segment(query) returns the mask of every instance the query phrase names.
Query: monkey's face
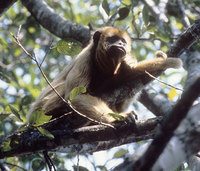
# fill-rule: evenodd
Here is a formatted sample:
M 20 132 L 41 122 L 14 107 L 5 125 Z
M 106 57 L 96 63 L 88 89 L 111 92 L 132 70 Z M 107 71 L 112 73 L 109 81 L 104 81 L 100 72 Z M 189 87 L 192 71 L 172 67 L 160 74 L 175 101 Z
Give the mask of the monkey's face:
M 97 49 L 98 51 L 99 49 L 105 51 L 110 57 L 114 57 L 116 58 L 125 56 L 128 52 L 129 54 L 131 50 L 131 40 L 129 36 L 125 31 L 111 27 L 106 27 L 96 32 L 95 33 L 93 37 L 94 41 L 94 42 L 98 44 Z
M 96 59 L 98 63 L 102 69 L 107 71 L 108 72 L 115 72 L 116 68 L 117 67 L 118 67 L 120 62 L 124 59 L 126 55 L 130 53 L 131 49 L 131 40 L 129 36 L 125 31 L 121 30 L 111 27 L 106 27 L 98 31 L 96 31 L 93 37 L 94 45 L 95 43 L 97 48 L 96 51 Z
M 106 38 L 104 44 L 103 43 L 104 47 L 105 51 L 106 51 L 108 56 L 112 58 L 121 58 L 125 56 L 126 54 L 127 44 L 126 40 L 122 37 L 120 37 L 117 35 L 113 35 L 111 36 Z

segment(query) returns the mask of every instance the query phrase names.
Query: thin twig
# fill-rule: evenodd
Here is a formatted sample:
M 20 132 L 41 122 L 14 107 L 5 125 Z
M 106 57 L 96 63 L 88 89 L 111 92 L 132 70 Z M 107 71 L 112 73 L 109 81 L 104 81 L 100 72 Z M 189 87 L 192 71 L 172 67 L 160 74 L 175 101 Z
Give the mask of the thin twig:
M 43 151 L 43 154 L 46 162 L 48 166 L 50 171 L 52 170 L 52 166 L 54 170 L 55 171 L 56 171 L 56 169 L 50 157 L 49 156 L 47 151 Z
M 145 69 L 145 73 L 149 76 L 163 84 L 167 85 L 168 86 L 177 90 L 184 91 L 183 89 L 179 88 L 176 87 L 167 83 L 166 83 L 155 77 L 147 71 Z
M 11 32 L 12 37 L 16 40 L 15 41 L 22 49 L 31 59 L 35 61 L 35 58 L 22 46 L 18 38 L 19 37 L 17 37 L 12 33 Z
M 46 51 L 45 55 L 42 60 L 40 64 L 40 67 L 42 67 L 42 65 L 46 58 L 48 53 L 49 53 L 50 50 L 53 42 L 53 38 L 50 43 L 50 45 Z
M 72 4 L 69 0 L 66 1 L 68 6 L 69 6 L 70 16 L 71 20 L 70 18 L 70 21 L 74 22 L 74 18 L 76 18 L 74 16 Z
M 50 171 L 52 171 L 50 162 L 48 157 L 49 157 L 47 153 L 47 151 L 43 151 L 43 155 L 45 160 L 45 164 L 48 166 L 49 170 Z
M 18 39 L 20 34 L 20 33 L 22 26 L 23 25 L 19 25 L 18 33 L 17 34 Z
M 181 11 L 183 17 L 182 18 L 184 24 L 187 29 L 190 25 L 191 25 L 189 20 L 185 12 L 185 7 L 182 0 L 177 0 L 177 3 Z
M 137 24 L 135 22 L 135 15 L 133 14 L 133 10 L 131 10 L 133 18 L 132 23 L 135 29 L 137 37 L 138 39 L 140 36 L 140 32 L 138 28 L 137 29 Z
M 152 41 L 157 40 L 161 41 L 161 39 L 157 38 L 144 38 L 138 37 L 134 38 L 136 37 L 131 37 L 131 40 L 134 41 Z
M 79 171 L 79 168 L 80 156 L 78 152 L 77 157 L 77 171 Z

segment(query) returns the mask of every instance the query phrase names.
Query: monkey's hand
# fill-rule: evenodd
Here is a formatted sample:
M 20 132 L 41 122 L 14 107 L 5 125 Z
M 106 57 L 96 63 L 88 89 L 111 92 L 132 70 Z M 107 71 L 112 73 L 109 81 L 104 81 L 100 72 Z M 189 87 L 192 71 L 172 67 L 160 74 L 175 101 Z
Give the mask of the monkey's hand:
M 161 51 L 157 51 L 156 54 L 156 58 L 160 58 L 166 61 L 164 67 L 165 69 L 170 68 L 180 68 L 182 65 L 182 61 L 180 59 L 176 58 L 167 57 L 167 54 Z
M 156 55 L 156 58 L 160 58 L 167 59 L 167 54 L 161 51 L 157 51 L 155 55 Z

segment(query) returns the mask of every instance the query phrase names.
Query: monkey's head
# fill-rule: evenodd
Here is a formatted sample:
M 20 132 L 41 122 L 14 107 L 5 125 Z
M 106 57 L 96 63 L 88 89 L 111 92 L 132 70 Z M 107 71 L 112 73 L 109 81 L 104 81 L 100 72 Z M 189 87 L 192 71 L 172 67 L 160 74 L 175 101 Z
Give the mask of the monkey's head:
M 99 30 L 94 33 L 93 37 L 93 41 L 96 47 L 95 55 L 98 66 L 104 71 L 109 74 L 115 74 L 118 69 L 121 62 L 126 56 L 130 54 L 131 50 L 131 39 L 128 34 L 124 31 L 116 28 L 110 27 L 106 27 L 104 28 Z

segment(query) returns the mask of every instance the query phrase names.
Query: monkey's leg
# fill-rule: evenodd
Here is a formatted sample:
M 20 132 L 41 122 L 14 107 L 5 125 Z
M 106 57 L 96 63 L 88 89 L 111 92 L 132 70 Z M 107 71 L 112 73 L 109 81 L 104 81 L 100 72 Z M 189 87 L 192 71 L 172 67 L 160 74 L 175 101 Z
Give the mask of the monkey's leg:
M 100 99 L 96 97 L 90 95 L 86 95 L 82 94 L 83 95 L 78 95 L 72 100 L 72 104 L 74 108 L 87 117 L 95 120 L 99 122 L 110 123 L 116 121 L 116 119 L 115 119 L 108 114 L 111 113 L 115 113 L 108 107 L 109 106 Z

